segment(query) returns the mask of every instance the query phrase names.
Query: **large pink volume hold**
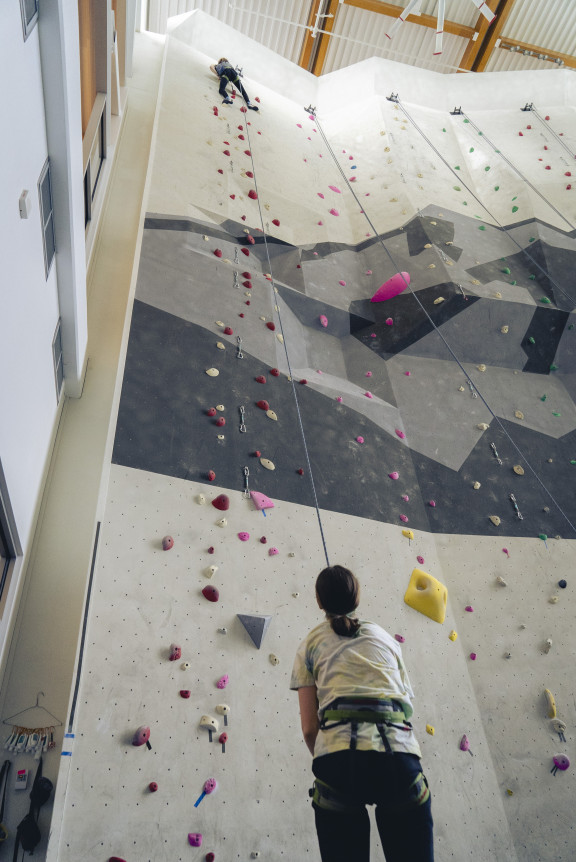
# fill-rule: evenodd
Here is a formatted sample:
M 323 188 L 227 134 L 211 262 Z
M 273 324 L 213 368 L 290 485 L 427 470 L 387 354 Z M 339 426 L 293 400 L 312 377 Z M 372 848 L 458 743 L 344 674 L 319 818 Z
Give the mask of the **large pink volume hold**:
M 371 299 L 371 302 L 380 302 L 390 299 L 404 291 L 410 283 L 410 275 L 406 272 L 402 272 L 396 274 L 386 281 L 376 292 Z

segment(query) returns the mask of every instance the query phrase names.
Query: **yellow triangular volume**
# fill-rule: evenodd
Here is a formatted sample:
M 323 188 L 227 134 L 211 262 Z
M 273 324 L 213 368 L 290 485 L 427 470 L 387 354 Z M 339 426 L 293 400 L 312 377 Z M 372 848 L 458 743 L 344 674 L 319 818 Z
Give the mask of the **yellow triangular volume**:
M 445 619 L 447 599 L 447 588 L 432 576 L 422 570 L 415 568 L 412 573 L 408 587 L 404 597 L 404 602 L 417 611 L 427 616 L 438 623 L 443 623 Z

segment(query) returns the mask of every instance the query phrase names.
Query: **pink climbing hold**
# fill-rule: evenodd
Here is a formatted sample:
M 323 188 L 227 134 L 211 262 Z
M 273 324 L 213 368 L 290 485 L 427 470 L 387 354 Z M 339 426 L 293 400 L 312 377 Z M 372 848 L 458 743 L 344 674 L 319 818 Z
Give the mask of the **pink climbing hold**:
M 256 191 L 253 189 L 251 189 L 248 193 L 248 197 L 253 200 L 256 200 L 258 196 Z
M 332 191 L 336 193 L 341 194 L 341 191 L 338 187 L 330 185 L 329 187 Z
M 222 250 L 218 249 L 215 249 L 214 252 L 213 252 L 216 257 L 221 258 L 223 255 Z
M 387 326 L 392 326 L 394 322 L 392 318 L 387 318 L 385 322 Z
M 393 480 L 398 480 L 399 478 L 399 474 L 396 470 L 392 472 L 387 475 Z
M 401 430 L 399 429 L 395 429 L 395 432 L 397 436 L 401 439 L 405 439 L 406 438 L 406 434 Z
M 509 559 L 509 552 L 507 548 L 502 548 L 502 552 L 506 554 Z
M 411 376 L 411 372 L 410 371 L 406 371 L 404 372 L 405 376 Z
M 331 215 L 335 216 L 339 216 L 339 212 L 335 209 L 333 208 L 329 211 Z
M 214 471 L 213 470 L 209 470 L 207 476 L 208 480 L 210 481 L 214 481 L 216 477 L 216 475 Z
M 202 843 L 202 833 L 188 833 L 188 839 L 190 846 L 196 847 L 200 847 Z
M 323 193 L 319 192 L 316 194 L 322 199 L 326 198 L 325 197 Z
M 132 741 L 132 745 L 137 747 L 148 743 L 150 736 L 150 728 L 146 726 L 140 726 L 134 733 Z
M 364 393 L 365 397 L 372 399 L 373 398 L 373 394 L 369 391 L 367 391 Z
M 405 523 L 407 523 L 409 519 L 408 518 L 405 514 L 400 514 L 399 519 Z
M 174 541 L 172 537 L 167 535 L 168 536 L 163 537 L 162 542 L 162 547 L 164 551 L 170 550 L 173 546 L 174 545 Z
M 328 324 L 328 320 L 326 316 L 324 315 L 320 315 L 319 317 L 319 321 L 322 327 L 327 328 Z
M 227 511 L 230 506 L 230 502 L 229 497 L 225 494 L 219 494 L 212 502 L 212 506 L 221 511 Z
M 423 565 L 425 561 L 424 562 L 424 558 L 420 555 L 418 555 L 417 558 L 417 562 L 421 565 Z
M 216 684 L 217 688 L 221 690 L 227 687 L 227 686 L 229 682 L 229 678 L 228 674 L 224 674 L 218 681 Z
M 251 244 L 255 244 L 255 240 L 249 233 L 246 237 L 246 241 Z
M 433 508 L 437 507 L 436 506 L 436 502 L 434 500 L 430 500 L 429 502 L 428 500 L 428 505 Z
M 473 607 L 469 605 L 465 607 L 465 611 L 471 613 L 473 612 Z
M 409 502 L 410 499 L 408 495 L 407 494 L 403 494 L 405 495 L 402 495 L 402 500 L 405 502 Z
M 302 125 L 298 123 L 296 124 L 298 128 L 302 128 Z
M 397 273 L 380 286 L 371 299 L 371 302 L 380 302 L 390 299 L 404 291 L 410 283 L 410 275 L 406 272 Z
M 320 226 L 322 226 L 323 225 L 323 221 L 319 221 L 316 223 Z
M 250 534 L 247 532 L 239 532 L 238 534 L 238 538 L 243 542 L 247 542 L 250 538 Z
M 373 373 L 372 371 L 367 371 L 365 374 L 366 377 L 372 377 Z
M 275 505 L 273 501 L 263 493 L 255 491 L 250 491 L 250 496 L 253 502 L 256 509 L 262 510 L 270 508 L 274 508 Z
M 338 403 L 342 403 L 343 401 L 343 400 L 342 396 L 337 396 L 336 400 L 337 400 Z
M 399 634 L 395 634 L 394 636 L 396 640 L 400 643 L 404 643 L 405 641 L 405 637 Z
M 169 660 L 174 661 L 181 659 L 181 647 L 173 643 L 170 647 Z
M 219 600 L 219 592 L 217 588 L 213 586 L 209 585 L 209 586 L 204 587 L 202 591 L 202 595 L 209 601 L 214 603 Z
M 373 275 L 372 270 L 366 270 L 365 274 L 368 275 Z
M 469 751 L 470 747 L 470 744 L 468 739 L 466 735 L 464 734 L 461 739 L 459 747 L 460 747 L 460 750 L 465 751 Z
M 365 442 L 363 437 L 362 436 L 358 436 L 356 439 L 356 440 L 359 444 L 363 444 Z
M 279 553 L 278 549 L 275 547 L 271 547 L 268 552 L 269 556 L 271 556 L 278 555 Z
M 346 281 L 342 280 L 338 280 L 340 281 L 338 282 L 340 286 L 346 286 Z
M 475 661 L 477 657 L 477 654 L 473 652 L 471 654 L 470 652 L 469 658 L 473 661 Z

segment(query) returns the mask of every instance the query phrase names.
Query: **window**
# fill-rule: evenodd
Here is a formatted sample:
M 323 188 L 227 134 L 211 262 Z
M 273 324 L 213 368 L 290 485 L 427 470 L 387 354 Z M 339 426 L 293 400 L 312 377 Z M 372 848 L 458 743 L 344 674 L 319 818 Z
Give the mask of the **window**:
M 5 603 L 4 599 L 11 575 L 15 558 L 22 553 L 18 540 L 14 522 L 13 512 L 11 508 L 3 468 L 0 460 L 0 618 L 4 610 Z
M 49 159 L 47 159 L 43 168 L 38 184 L 40 204 L 40 211 L 42 223 L 44 251 L 45 273 L 47 278 L 50 271 L 55 252 L 54 224 L 53 223 L 53 208 Z
M 52 344 L 52 348 L 54 367 L 56 389 L 57 401 L 59 401 L 64 379 L 62 349 L 61 326 L 61 319 L 59 319 Z
M 24 41 L 26 40 L 36 25 L 38 18 L 38 6 L 39 0 L 20 0 L 22 22 Z
M 8 571 L 11 560 L 11 556 L 6 538 L 0 521 L 0 599 L 2 596 L 8 575 Z

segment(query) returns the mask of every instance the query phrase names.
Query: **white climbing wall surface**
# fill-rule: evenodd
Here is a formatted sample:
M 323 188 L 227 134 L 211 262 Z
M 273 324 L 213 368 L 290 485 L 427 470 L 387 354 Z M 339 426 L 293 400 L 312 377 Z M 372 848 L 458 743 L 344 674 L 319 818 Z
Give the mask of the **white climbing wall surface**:
M 144 211 L 143 241 L 125 369 L 119 373 L 120 414 L 98 552 L 66 790 L 55 813 L 48 859 L 65 862 L 205 860 L 319 860 L 310 802 L 311 760 L 300 734 L 297 697 L 287 689 L 294 651 L 320 617 L 312 587 L 327 555 L 355 570 L 363 587 L 360 613 L 398 635 L 416 696 L 414 721 L 432 791 L 437 861 L 566 862 L 575 858 L 574 769 L 552 771 L 555 754 L 574 759 L 573 529 L 575 464 L 546 449 L 575 441 L 573 306 L 564 296 L 564 335 L 554 359 L 565 357 L 565 378 L 542 372 L 543 357 L 523 367 L 546 304 L 520 259 L 531 238 L 547 241 L 543 265 L 566 292 L 565 271 L 551 253 L 575 255 L 576 191 L 570 189 L 576 139 L 575 85 L 568 71 L 448 77 L 375 59 L 318 80 L 199 12 L 178 19 L 167 42 Z M 403 603 L 413 569 L 433 575 L 448 591 L 446 621 L 441 625 Z M 222 104 L 208 66 L 223 53 L 244 68 L 244 84 L 260 113 Z M 395 343 L 409 290 L 422 297 L 432 315 L 469 295 L 463 314 L 433 318 L 450 348 L 432 327 Z M 349 321 L 367 317 L 371 295 L 397 271 L 408 271 L 412 281 L 382 314 L 382 327 L 367 319 L 365 341 Z M 407 225 L 415 219 L 438 238 L 415 249 Z M 554 695 L 566 742 L 552 725 L 546 689 Z M 245 489 L 263 492 L 274 505 L 259 510 Z M 150 747 L 131 744 L 140 726 L 150 727 Z M 495 436 L 500 418 L 520 437 Z M 156 368 L 174 362 L 157 390 Z M 308 461 L 294 404 L 299 397 Z M 561 513 L 545 490 L 564 495 Z M 218 786 L 197 802 L 211 777 Z M 533 100 L 539 116 L 519 109 Z

